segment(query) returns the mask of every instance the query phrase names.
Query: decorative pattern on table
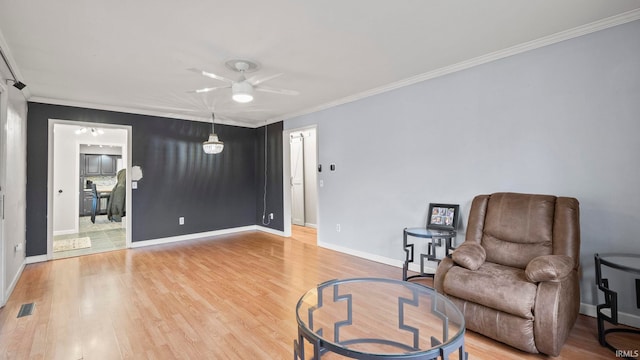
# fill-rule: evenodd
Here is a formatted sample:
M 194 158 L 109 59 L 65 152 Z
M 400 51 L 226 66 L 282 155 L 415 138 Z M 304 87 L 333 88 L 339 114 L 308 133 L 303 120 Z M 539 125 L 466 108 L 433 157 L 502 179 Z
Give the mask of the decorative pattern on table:
M 418 295 L 416 289 L 412 289 L 412 299 L 409 299 L 401 297 L 398 298 L 398 311 L 399 325 L 399 329 L 406 330 L 412 333 L 413 337 L 413 350 L 419 350 L 419 334 L 420 330 L 418 328 L 405 324 L 405 318 L 404 314 L 405 310 L 405 304 L 411 305 L 417 307 L 419 306 L 419 302 Z
M 374 278 L 356 278 L 341 280 L 331 280 L 320 284 L 301 297 L 297 305 L 298 338 L 293 340 L 294 359 L 305 360 L 305 339 L 311 346 L 313 355 L 310 359 L 319 360 L 324 353 L 331 352 L 350 358 L 374 360 L 379 359 L 447 359 L 455 351 L 459 351 L 459 359 L 467 359 L 467 354 L 464 350 L 464 317 L 456 307 L 433 289 L 409 282 L 392 279 Z M 385 330 L 381 332 L 370 332 L 368 326 L 375 326 L 376 322 Z M 454 336 L 450 338 L 449 325 L 453 326 Z M 329 333 L 331 326 L 334 333 Z
M 442 342 L 432 336 L 431 339 L 431 345 L 434 346 L 440 345 L 440 344 L 449 340 L 449 333 L 448 335 L 449 327 L 449 320 L 448 316 L 444 313 L 438 310 L 438 303 L 439 305 L 438 298 L 432 294 L 431 299 L 432 309 L 432 313 L 434 314 L 443 321 L 443 325 L 442 330 L 443 328 Z
M 338 321 L 334 323 L 334 341 L 340 343 L 340 337 L 339 335 L 341 326 L 351 325 L 353 320 L 352 317 L 352 294 L 339 295 L 339 284 L 335 284 L 332 286 L 333 290 L 333 302 L 347 301 L 347 320 Z M 323 307 L 323 290 L 336 280 L 331 280 L 318 286 L 318 305 L 309 308 L 308 314 L 309 318 L 309 328 L 321 336 L 323 335 L 323 329 L 321 328 L 315 331 L 314 326 L 313 317 L 315 312 Z

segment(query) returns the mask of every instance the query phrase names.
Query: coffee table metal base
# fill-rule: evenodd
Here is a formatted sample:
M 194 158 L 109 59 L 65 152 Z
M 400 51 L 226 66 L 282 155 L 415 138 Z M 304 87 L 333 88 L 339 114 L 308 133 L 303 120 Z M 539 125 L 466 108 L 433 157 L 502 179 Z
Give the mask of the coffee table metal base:
M 304 303 L 308 306 L 302 313 L 309 317 L 301 322 L 299 310 L 305 296 L 298 302 L 298 337 L 293 343 L 294 359 L 306 360 L 305 345 L 310 344 L 313 352 L 311 359 L 318 360 L 324 353 L 331 352 L 354 359 L 448 359 L 450 355 L 458 351 L 459 360 L 469 359 L 464 346 L 464 323 L 458 308 L 448 308 L 442 304 L 448 301 L 430 288 L 404 281 L 385 279 L 362 278 L 358 279 L 334 280 L 318 285 L 315 298 L 316 302 Z M 411 292 L 399 295 L 395 301 L 397 308 L 390 312 L 396 315 L 396 320 L 386 319 L 386 324 L 390 326 L 387 330 L 395 329 L 410 336 L 401 342 L 385 338 L 384 332 L 381 337 L 343 337 L 341 331 L 356 325 L 355 297 L 359 295 L 348 290 L 341 291 L 340 286 L 351 282 L 375 285 L 385 283 L 404 288 Z M 443 324 L 439 338 L 427 335 L 432 349 L 421 349 L 420 339 L 423 329 L 416 326 L 407 312 L 409 308 L 417 307 L 425 295 L 431 299 L 430 310 L 434 322 Z M 324 328 L 318 328 L 314 313 L 329 305 L 323 303 L 323 294 L 328 293 L 329 298 L 336 303 L 341 301 L 344 305 L 341 316 L 336 316 L 333 320 L 325 319 Z M 363 351 L 357 345 L 382 345 L 387 350 L 382 353 Z M 456 327 L 457 321 L 462 321 L 462 327 Z M 453 326 L 452 334 L 449 326 Z M 334 341 L 326 341 L 327 337 Z M 457 313 L 460 320 L 456 320 Z M 368 336 L 374 333 L 368 332 Z
M 368 354 L 351 351 L 342 347 L 336 347 L 319 339 L 315 338 L 299 328 L 299 336 L 298 340 L 294 340 L 294 360 L 306 360 L 304 345 L 305 338 L 313 347 L 313 355 L 312 360 L 319 359 L 327 352 L 331 352 L 355 359 L 390 359 L 394 360 L 405 359 L 428 360 L 435 359 L 448 359 L 450 354 L 454 353 L 457 350 L 459 354 L 459 360 L 468 360 L 468 355 L 464 347 L 464 338 L 462 337 L 458 340 L 445 345 L 430 352 L 422 353 L 418 355 L 414 354 L 382 355 Z M 379 339 L 363 339 L 353 340 L 340 343 L 346 345 L 361 343 L 370 343 L 393 346 L 406 351 L 415 350 L 401 343 Z M 436 346 L 440 344 L 437 339 L 432 338 L 432 346 Z

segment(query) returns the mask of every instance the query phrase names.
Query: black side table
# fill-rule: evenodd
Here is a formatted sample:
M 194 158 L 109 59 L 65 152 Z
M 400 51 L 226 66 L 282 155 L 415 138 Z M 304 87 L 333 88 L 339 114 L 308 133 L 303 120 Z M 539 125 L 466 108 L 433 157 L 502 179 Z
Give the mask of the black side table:
M 602 267 L 604 266 L 626 272 L 640 275 L 640 254 L 631 254 L 609 253 L 607 254 L 595 254 L 595 260 L 596 282 L 598 289 L 604 293 L 605 303 L 597 305 L 597 316 L 598 338 L 601 346 L 605 346 L 615 352 L 617 356 L 622 355 L 622 358 L 634 359 L 636 357 L 627 357 L 623 352 L 633 350 L 637 351 L 637 349 L 617 349 L 606 341 L 606 334 L 617 332 L 640 334 L 640 330 L 624 328 L 604 328 L 604 320 L 614 325 L 619 325 L 618 320 L 618 311 L 617 292 L 610 289 L 608 279 L 602 277 Z M 640 280 L 636 279 L 636 298 L 637 306 L 640 307 Z M 603 311 L 605 309 L 610 309 L 610 315 L 606 315 Z
M 424 228 L 417 228 L 405 228 L 403 231 L 403 245 L 406 255 L 403 267 L 403 280 L 407 280 L 419 277 L 434 277 L 434 273 L 425 273 L 424 268 L 425 259 L 428 261 L 434 261 L 439 263 L 441 259 L 437 258 L 436 253 L 436 247 L 441 247 L 444 239 L 445 252 L 445 256 L 449 256 L 452 249 L 454 249 L 452 242 L 456 235 L 456 231 L 438 230 L 432 230 Z M 414 243 L 408 243 L 408 237 L 426 238 L 430 240 L 427 245 L 427 253 L 420 253 L 420 274 L 407 277 L 408 265 L 414 261 Z

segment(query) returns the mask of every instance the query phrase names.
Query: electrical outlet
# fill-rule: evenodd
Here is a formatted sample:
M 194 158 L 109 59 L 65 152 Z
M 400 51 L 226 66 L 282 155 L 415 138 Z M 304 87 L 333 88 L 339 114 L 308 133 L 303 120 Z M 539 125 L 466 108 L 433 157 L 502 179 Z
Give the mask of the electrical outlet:
M 336 224 L 336 232 L 341 232 L 341 226 L 340 224 Z
M 274 219 L 274 214 L 272 213 L 269 214 L 269 219 L 272 220 Z
M 179 217 L 179 225 L 184 225 L 184 217 Z

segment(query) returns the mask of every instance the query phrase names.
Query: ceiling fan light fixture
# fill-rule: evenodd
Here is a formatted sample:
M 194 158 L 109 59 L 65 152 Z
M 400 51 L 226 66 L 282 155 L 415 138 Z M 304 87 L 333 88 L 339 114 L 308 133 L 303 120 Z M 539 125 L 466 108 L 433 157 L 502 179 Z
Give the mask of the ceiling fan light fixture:
M 239 103 L 247 103 L 253 101 L 253 89 L 252 85 L 247 82 L 243 81 L 242 82 L 234 83 L 232 86 L 232 99 Z

